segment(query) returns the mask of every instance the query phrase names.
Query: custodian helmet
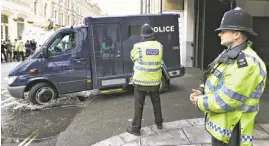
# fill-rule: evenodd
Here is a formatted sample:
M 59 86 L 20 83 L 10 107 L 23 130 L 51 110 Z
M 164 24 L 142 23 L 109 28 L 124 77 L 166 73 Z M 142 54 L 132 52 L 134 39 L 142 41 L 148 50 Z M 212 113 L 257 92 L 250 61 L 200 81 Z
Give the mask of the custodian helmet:
M 247 12 L 238 7 L 233 10 L 226 11 L 222 19 L 220 26 L 216 31 L 225 30 L 236 30 L 246 32 L 252 35 L 257 35 L 253 30 L 253 20 L 251 15 Z
M 143 38 L 147 38 L 153 36 L 154 35 L 154 31 L 152 27 L 148 24 L 147 23 L 143 25 L 141 29 L 141 35 Z

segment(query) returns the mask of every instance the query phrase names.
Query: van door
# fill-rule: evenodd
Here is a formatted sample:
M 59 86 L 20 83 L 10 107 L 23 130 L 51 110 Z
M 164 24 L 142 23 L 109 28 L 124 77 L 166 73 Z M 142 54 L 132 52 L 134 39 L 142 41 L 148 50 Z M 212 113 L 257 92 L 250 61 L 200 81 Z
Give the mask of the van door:
M 86 65 L 84 56 L 82 50 L 81 43 L 82 39 L 79 31 L 74 29 L 70 29 L 58 33 L 54 39 L 50 42 L 47 48 L 49 53 L 49 57 L 43 60 L 43 64 L 44 74 L 49 80 L 54 82 L 58 87 L 60 93 L 67 93 L 86 90 L 86 83 L 87 83 L 85 67 Z
M 123 69 L 121 45 L 120 28 L 120 24 L 118 23 L 95 23 L 94 22 L 93 27 L 94 51 L 94 60 L 96 67 L 96 71 L 95 75 L 98 81 L 97 80 L 99 89 L 100 88 L 111 87 L 115 87 L 115 85 L 121 85 L 126 83 L 125 77 L 124 77 L 123 73 Z

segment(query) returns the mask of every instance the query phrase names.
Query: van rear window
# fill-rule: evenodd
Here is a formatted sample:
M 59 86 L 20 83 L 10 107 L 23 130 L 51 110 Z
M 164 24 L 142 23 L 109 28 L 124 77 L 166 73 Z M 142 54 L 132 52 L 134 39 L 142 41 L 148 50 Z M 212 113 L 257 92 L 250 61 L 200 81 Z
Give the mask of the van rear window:
M 140 35 L 141 31 L 140 33 L 141 29 L 141 25 L 136 25 L 134 26 L 129 26 L 129 36 L 138 35 Z

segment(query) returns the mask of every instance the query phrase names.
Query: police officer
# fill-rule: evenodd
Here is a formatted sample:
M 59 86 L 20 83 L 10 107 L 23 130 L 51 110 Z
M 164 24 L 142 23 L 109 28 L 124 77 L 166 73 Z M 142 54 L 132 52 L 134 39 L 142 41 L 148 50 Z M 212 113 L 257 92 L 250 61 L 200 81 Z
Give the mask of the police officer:
M 219 31 L 218 35 L 221 40 L 221 44 L 228 48 L 211 63 L 208 70 L 205 75 L 205 84 L 200 86 L 199 90 L 194 90 L 190 97 L 191 102 L 197 106 L 202 111 L 206 113 L 205 120 L 206 129 L 212 136 L 212 146 L 252 146 L 254 128 L 255 118 L 259 110 L 259 102 L 264 90 L 266 81 L 267 73 L 266 66 L 262 60 L 251 47 L 252 43 L 248 40 L 248 36 L 257 35 L 253 30 L 252 20 L 252 16 L 248 13 L 240 8 L 236 8 L 233 10 L 227 11 L 224 15 L 220 27 L 215 31 Z
M 131 58 L 134 63 L 134 73 L 133 78 L 134 88 L 135 104 L 134 102 L 135 110 L 132 125 L 128 127 L 127 131 L 132 134 L 139 136 L 140 134 L 142 116 L 145 97 L 147 94 L 150 96 L 154 111 L 155 121 L 156 125 L 158 129 L 162 129 L 162 124 L 163 120 L 162 118 L 161 103 L 160 99 L 159 90 L 162 74 L 161 64 L 163 55 L 163 51 L 162 44 L 155 40 L 153 28 L 149 24 L 144 24 L 141 30 L 141 34 L 144 40 L 143 42 L 138 43 L 134 44 L 133 48 L 131 52 Z
M 21 37 L 19 37 L 17 42 L 16 43 L 15 49 L 17 52 L 17 60 L 20 61 L 20 57 L 22 57 L 22 61 L 24 61 L 25 57 L 25 55 L 24 55 L 26 51 L 25 46 L 23 42 Z
M 104 41 L 101 46 L 100 52 L 102 59 L 102 63 L 103 67 L 102 70 L 102 74 L 103 76 L 108 75 L 112 75 L 110 74 L 109 73 L 110 69 L 112 70 L 112 74 L 115 75 L 115 46 L 111 38 L 112 37 L 106 36 L 104 39 Z

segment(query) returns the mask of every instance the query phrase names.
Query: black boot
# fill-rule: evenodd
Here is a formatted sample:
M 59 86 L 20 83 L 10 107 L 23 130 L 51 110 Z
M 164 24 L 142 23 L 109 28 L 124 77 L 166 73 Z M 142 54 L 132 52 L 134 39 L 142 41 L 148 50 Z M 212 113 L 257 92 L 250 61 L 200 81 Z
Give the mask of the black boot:
M 157 124 L 156 123 L 157 129 L 161 130 L 163 127 L 163 125 L 161 124 Z
M 130 126 L 127 128 L 127 132 L 134 135 L 139 136 L 141 135 L 140 130 L 134 128 Z

